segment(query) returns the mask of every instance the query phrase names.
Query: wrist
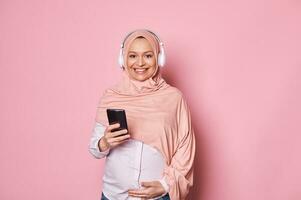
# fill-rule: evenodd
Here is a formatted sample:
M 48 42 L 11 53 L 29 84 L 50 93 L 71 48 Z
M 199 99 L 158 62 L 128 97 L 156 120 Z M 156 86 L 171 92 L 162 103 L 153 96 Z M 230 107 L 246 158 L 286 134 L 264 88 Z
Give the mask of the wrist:
M 169 186 L 166 181 L 164 176 L 163 178 L 159 180 L 159 181 L 164 189 L 165 190 L 165 194 L 169 192 Z
M 98 143 L 98 147 L 100 152 L 107 151 L 109 148 L 109 146 L 107 142 L 106 142 L 104 137 L 100 138 L 102 139 L 99 139 Z

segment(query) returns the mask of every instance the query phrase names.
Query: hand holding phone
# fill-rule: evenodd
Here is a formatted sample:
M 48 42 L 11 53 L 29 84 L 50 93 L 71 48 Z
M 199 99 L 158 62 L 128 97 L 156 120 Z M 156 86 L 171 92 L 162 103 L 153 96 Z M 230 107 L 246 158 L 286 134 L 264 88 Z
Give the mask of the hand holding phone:
M 108 120 L 110 125 L 106 128 L 104 135 L 99 141 L 98 145 L 101 151 L 104 151 L 110 148 L 113 148 L 121 144 L 126 141 L 130 138 L 130 135 L 128 134 L 126 118 L 125 113 L 125 111 L 121 109 L 107 109 Z
M 110 125 L 117 123 L 121 124 L 119 125 L 121 126 L 117 128 L 112 130 L 113 131 L 118 131 L 124 129 L 128 129 L 126 117 L 125 110 L 121 109 L 107 109 L 107 114 L 108 120 Z

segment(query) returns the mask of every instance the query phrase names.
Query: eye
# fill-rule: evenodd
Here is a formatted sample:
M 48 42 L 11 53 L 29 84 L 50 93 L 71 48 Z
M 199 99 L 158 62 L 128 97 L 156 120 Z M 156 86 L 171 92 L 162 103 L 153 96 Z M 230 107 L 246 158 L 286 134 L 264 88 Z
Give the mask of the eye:
M 137 56 L 133 54 L 132 54 L 128 56 L 131 58 L 135 58 Z
M 151 54 L 147 54 L 146 57 L 148 58 L 152 58 L 154 56 Z

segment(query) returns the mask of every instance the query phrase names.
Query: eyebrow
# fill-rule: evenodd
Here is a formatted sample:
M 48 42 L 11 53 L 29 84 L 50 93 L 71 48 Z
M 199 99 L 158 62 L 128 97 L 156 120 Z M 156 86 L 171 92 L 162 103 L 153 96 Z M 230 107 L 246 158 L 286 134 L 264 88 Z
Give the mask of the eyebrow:
M 153 53 L 153 51 L 147 51 L 145 52 L 140 52 L 143 53 L 149 53 L 149 52 Z M 138 53 L 135 51 L 129 51 L 129 53 Z

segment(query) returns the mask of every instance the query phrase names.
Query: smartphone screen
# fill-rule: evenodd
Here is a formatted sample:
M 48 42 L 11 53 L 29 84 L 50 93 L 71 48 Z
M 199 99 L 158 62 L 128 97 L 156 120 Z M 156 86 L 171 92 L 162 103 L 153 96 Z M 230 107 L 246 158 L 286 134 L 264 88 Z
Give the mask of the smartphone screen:
M 128 129 L 127 123 L 125 110 L 121 109 L 107 109 L 107 114 L 108 120 L 110 125 L 117 123 L 121 124 L 120 125 L 120 127 L 112 130 L 113 131 L 118 131 L 124 129 Z

